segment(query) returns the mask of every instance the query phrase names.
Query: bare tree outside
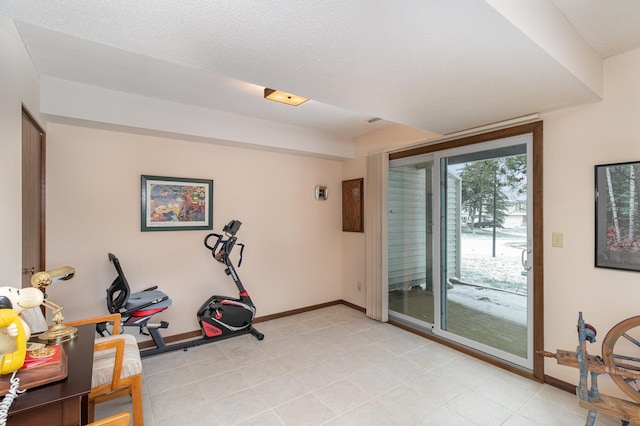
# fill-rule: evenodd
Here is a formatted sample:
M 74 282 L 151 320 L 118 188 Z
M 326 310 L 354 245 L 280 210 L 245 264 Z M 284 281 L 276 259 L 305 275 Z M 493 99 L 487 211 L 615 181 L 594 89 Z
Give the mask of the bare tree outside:
M 596 166 L 596 266 L 607 267 L 619 269 L 640 270 L 640 225 L 637 220 L 640 198 L 637 193 L 640 187 L 637 182 L 640 163 L 621 163 L 606 165 Z

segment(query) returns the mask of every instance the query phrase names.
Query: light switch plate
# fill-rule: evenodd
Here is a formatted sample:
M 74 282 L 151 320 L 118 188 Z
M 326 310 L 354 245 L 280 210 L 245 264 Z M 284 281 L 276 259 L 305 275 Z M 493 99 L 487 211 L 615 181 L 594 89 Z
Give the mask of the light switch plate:
M 552 232 L 552 247 L 561 248 L 563 247 L 563 233 L 556 232 Z

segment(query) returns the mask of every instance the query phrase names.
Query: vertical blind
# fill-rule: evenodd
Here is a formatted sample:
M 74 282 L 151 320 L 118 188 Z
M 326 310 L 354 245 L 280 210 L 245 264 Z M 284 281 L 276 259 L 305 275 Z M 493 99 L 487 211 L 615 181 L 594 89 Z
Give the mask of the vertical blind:
M 367 156 L 367 167 L 365 183 L 365 217 L 366 263 L 366 316 L 384 322 L 388 322 L 388 246 L 387 238 L 388 204 L 388 171 L 389 157 L 387 153 L 378 153 Z

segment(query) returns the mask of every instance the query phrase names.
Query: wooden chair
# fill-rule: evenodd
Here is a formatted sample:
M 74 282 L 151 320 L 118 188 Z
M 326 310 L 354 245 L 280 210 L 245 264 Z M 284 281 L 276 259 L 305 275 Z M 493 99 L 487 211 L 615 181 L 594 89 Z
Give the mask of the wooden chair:
M 113 335 L 105 337 L 97 337 L 94 346 L 94 358 L 92 378 L 92 389 L 89 395 L 89 422 L 94 420 L 95 404 L 119 398 L 127 395 L 131 397 L 134 426 L 144 426 L 142 391 L 142 364 L 138 346 L 134 336 L 127 334 L 120 334 L 120 314 L 115 313 L 76 321 L 65 322 L 67 325 L 74 326 L 104 322 L 113 322 Z
M 91 423 L 86 426 L 130 426 L 130 412 L 122 412 L 107 418 L 101 419 Z

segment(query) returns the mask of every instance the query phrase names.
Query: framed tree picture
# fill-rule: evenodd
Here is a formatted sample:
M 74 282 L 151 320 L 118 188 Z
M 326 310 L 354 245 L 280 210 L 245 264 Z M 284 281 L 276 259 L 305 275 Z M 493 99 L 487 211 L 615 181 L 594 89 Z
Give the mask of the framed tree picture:
M 213 180 L 183 178 L 159 176 L 141 175 L 141 231 L 206 230 L 211 230 L 213 217 Z
M 342 182 L 342 227 L 344 232 L 364 232 L 363 223 L 363 178 L 348 180 Z
M 640 271 L 640 162 L 595 165 L 595 266 L 599 267 L 635 271 Z

